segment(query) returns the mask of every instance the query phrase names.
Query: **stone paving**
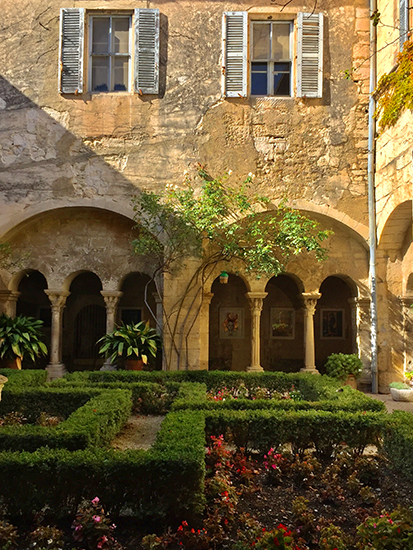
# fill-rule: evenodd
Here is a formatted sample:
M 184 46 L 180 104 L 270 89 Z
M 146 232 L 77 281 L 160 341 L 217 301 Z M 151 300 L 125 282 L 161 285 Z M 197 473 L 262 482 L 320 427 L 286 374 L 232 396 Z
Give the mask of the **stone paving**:
M 370 397 L 384 402 L 387 408 L 388 412 L 392 413 L 395 410 L 399 410 L 408 411 L 413 413 L 413 402 L 392 401 L 393 400 L 390 394 L 377 394 L 365 393 Z

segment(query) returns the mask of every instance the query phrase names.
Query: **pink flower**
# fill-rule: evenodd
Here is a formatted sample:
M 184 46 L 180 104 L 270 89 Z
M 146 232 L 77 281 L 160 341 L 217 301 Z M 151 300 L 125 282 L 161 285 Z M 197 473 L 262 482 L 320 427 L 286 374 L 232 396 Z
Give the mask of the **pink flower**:
M 97 522 L 97 523 L 101 521 L 101 517 L 97 515 L 95 515 L 91 517 L 93 518 L 92 519 L 96 522 Z
M 104 535 L 103 535 L 97 545 L 97 548 L 100 549 L 101 549 L 106 542 L 108 542 L 109 539 Z
M 374 522 L 373 527 L 376 528 L 377 526 L 376 522 L 375 524 Z
M 96 497 L 91 501 L 93 505 L 97 505 L 100 501 L 101 500 L 97 497 Z

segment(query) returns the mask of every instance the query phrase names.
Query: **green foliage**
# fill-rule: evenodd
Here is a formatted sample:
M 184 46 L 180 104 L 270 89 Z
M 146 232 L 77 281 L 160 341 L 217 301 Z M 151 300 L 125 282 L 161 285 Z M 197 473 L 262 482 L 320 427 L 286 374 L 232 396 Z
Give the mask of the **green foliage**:
M 355 354 L 350 354 L 334 353 L 329 356 L 325 365 L 327 375 L 340 380 L 346 380 L 349 375 L 353 375 L 357 378 L 361 375 L 363 368 L 363 364 L 360 358 Z
M 120 325 L 111 333 L 105 335 L 97 342 L 102 344 L 99 350 L 100 354 L 111 359 L 113 363 L 122 358 L 141 359 L 145 365 L 150 357 L 156 357 L 157 352 L 161 345 L 161 340 L 156 330 L 150 327 L 149 322 L 143 321 L 135 324 Z
M 350 413 L 342 411 L 334 413 L 323 411 L 286 411 L 253 410 L 249 411 L 205 411 L 206 429 L 207 435 L 224 434 L 225 439 L 232 442 L 239 448 L 254 449 L 264 453 L 270 448 L 278 450 L 287 444 L 291 444 L 293 451 L 302 457 L 307 449 L 315 448 L 318 457 L 322 459 L 328 458 L 338 452 L 344 442 L 357 454 L 361 454 L 368 444 L 379 445 L 386 425 L 386 416 L 381 414 L 368 412 Z
M 413 109 L 413 43 L 410 41 L 405 42 L 403 50 L 398 54 L 397 61 L 398 64 L 395 70 L 382 76 L 377 86 L 375 93 L 379 98 L 375 117 L 379 120 L 379 124 L 382 129 L 393 126 L 406 109 Z
M 111 391 L 103 391 L 97 396 L 90 399 L 82 406 L 73 412 L 66 421 L 62 422 L 55 427 L 46 427 L 37 425 L 9 426 L 3 427 L 0 431 L 0 449 L 14 451 L 34 451 L 43 446 L 51 448 L 66 448 L 70 450 L 83 449 L 89 446 L 106 446 L 120 430 L 130 415 L 131 409 L 131 392 L 126 390 L 113 390 Z M 70 396 L 70 390 L 65 392 L 44 392 L 42 397 L 53 396 L 63 398 Z M 72 394 L 79 399 L 79 391 L 73 390 Z M 27 392 L 28 396 L 33 395 L 33 392 Z M 33 417 L 33 408 L 29 414 Z M 80 397 L 85 397 L 85 392 L 82 393 Z
M 368 517 L 357 529 L 359 540 L 356 546 L 357 550 L 370 550 L 372 547 L 375 550 L 405 550 L 413 548 L 413 518 L 411 510 L 402 509 L 398 509 L 392 513 L 383 512 L 380 516 L 372 517 Z
M 393 465 L 407 477 L 413 478 L 413 416 L 410 412 L 400 411 L 395 411 L 389 416 L 384 434 L 383 449 Z
M 7 392 L 10 389 L 15 389 L 19 388 L 21 389 L 32 388 L 35 386 L 41 386 L 45 385 L 47 377 L 47 373 L 44 369 L 40 370 L 26 370 L 22 371 L 8 368 L 0 369 L 0 374 L 7 377 L 8 381 L 3 390 L 3 392 Z
M 21 361 L 27 359 L 35 362 L 36 358 L 47 355 L 47 349 L 45 345 L 42 341 L 42 328 L 43 322 L 30 317 L 25 317 L 20 315 L 16 317 L 10 317 L 3 313 L 0 316 L 0 358 L 11 359 L 17 358 Z
M 403 382 L 393 382 L 389 384 L 390 389 L 391 388 L 400 389 L 410 390 L 412 389 L 411 386 Z
M 326 250 L 320 245 L 330 232 L 320 230 L 318 223 L 307 218 L 283 203 L 275 208 L 271 207 L 271 215 L 263 215 L 263 210 L 269 208 L 269 199 L 252 193 L 250 176 L 240 185 L 230 184 L 227 175 L 222 178 L 212 179 L 201 166 L 198 171 L 200 184 L 187 178 L 182 188 L 168 185 L 163 193 L 141 192 L 134 200 L 135 216 L 140 228 L 139 238 L 134 241 L 135 252 L 140 255 L 151 255 L 155 257 L 159 268 L 163 271 L 170 271 L 175 263 L 183 264 L 183 260 L 188 257 L 203 257 L 206 264 L 236 259 L 241 260 L 247 272 L 276 275 L 283 271 L 283 264 L 292 255 L 297 255 L 304 251 L 313 251 L 318 260 L 325 258 Z M 211 246 L 208 250 L 204 242 L 209 242 Z

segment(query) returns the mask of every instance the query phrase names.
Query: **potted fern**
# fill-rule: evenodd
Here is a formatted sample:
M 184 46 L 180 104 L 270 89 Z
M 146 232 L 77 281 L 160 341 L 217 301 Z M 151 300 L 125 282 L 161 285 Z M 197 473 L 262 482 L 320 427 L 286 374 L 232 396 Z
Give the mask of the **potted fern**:
M 149 322 L 142 321 L 135 324 L 124 324 L 117 326 L 113 332 L 105 335 L 98 341 L 101 345 L 98 353 L 110 359 L 112 363 L 116 363 L 120 359 L 124 359 L 126 370 L 142 370 L 143 366 L 147 364 L 151 357 L 155 357 L 161 344 L 160 337 L 155 329 L 150 327 Z
M 47 355 L 47 348 L 42 339 L 42 328 L 43 322 L 34 318 L 21 316 L 10 317 L 3 313 L 0 316 L 0 358 L 8 368 L 21 369 L 21 364 L 23 360 L 30 360 L 35 362 L 37 358 Z

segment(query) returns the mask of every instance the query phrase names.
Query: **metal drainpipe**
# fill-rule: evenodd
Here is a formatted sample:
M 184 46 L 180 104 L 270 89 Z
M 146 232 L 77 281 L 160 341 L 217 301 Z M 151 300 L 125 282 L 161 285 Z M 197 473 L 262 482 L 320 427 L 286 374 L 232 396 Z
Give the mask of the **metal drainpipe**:
M 370 22 L 370 85 L 369 89 L 370 95 L 369 101 L 368 124 L 368 201 L 369 223 L 369 248 L 370 254 L 369 269 L 371 300 L 370 306 L 371 322 L 371 363 L 372 393 L 378 393 L 377 339 L 377 303 L 376 280 L 376 221 L 375 198 L 375 136 L 376 126 L 374 116 L 376 105 L 374 96 L 374 92 L 376 85 L 376 63 L 377 65 L 376 53 L 377 29 L 372 20 Z M 377 0 L 370 0 L 370 14 L 375 13 L 377 6 Z

